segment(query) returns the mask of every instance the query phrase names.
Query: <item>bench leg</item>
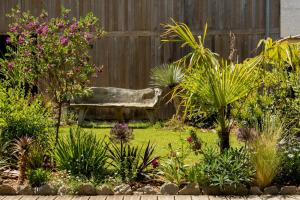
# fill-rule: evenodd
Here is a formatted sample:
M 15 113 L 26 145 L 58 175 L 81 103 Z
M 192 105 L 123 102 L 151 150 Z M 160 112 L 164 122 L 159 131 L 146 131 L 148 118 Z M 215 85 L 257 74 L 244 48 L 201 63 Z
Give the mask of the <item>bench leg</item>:
M 147 115 L 150 122 L 153 123 L 155 122 L 155 110 L 146 110 Z
M 117 121 L 121 123 L 125 122 L 123 108 L 116 108 L 116 119 L 119 120 Z
M 78 122 L 78 125 L 81 125 L 83 123 L 87 110 L 87 108 L 81 108 L 79 111 L 78 120 L 77 124 Z

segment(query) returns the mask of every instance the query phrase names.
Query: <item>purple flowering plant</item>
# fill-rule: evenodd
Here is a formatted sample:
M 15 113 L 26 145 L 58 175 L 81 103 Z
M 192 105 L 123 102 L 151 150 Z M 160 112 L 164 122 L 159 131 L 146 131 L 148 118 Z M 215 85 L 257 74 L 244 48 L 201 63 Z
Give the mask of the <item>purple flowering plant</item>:
M 58 113 L 61 113 L 62 104 L 73 98 L 87 93 L 87 86 L 91 77 L 99 74 L 101 68 L 89 62 L 90 58 L 89 52 L 92 42 L 102 37 L 104 33 L 103 29 L 100 27 L 99 20 L 91 13 L 79 19 L 68 17 L 69 9 L 62 8 L 61 16 L 56 18 L 49 18 L 47 12 L 43 11 L 38 17 L 34 16 L 29 12 L 21 12 L 20 8 L 16 7 L 6 16 L 12 20 L 9 26 L 8 38 L 6 40 L 7 44 L 7 52 L 2 60 L 0 59 L 1 72 L 12 85 L 21 85 L 28 84 L 31 86 L 36 86 L 42 95 L 57 105 Z M 57 127 L 57 134 L 59 128 L 60 118 Z
M 133 129 L 128 126 L 128 124 L 124 123 L 116 123 L 112 129 L 111 129 L 110 133 L 110 137 L 111 141 L 112 141 L 116 143 L 129 143 L 133 138 Z

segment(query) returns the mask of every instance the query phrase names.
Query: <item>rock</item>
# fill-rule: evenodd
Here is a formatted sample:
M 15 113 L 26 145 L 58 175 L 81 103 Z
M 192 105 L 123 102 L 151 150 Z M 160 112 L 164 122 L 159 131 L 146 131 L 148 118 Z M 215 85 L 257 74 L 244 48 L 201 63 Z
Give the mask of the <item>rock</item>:
M 0 185 L 0 195 L 16 195 L 17 192 L 16 191 L 14 188 L 8 185 Z
M 297 194 L 300 195 L 300 185 L 297 190 Z
M 254 186 L 250 188 L 249 193 L 252 195 L 262 195 L 263 193 L 260 189 L 259 187 L 255 186 Z
M 285 186 L 281 188 L 280 194 L 285 195 L 293 195 L 297 194 L 297 192 L 298 188 L 295 186 Z
M 236 186 L 224 186 L 224 187 L 221 191 L 221 193 L 227 195 L 231 195 L 244 196 L 248 194 L 248 188 L 247 190 L 246 186 L 242 185 L 237 185 L 239 186 L 234 187 Z
M 17 190 L 19 191 L 17 193 L 20 195 L 34 195 L 34 189 L 29 185 L 25 186 L 19 186 Z
M 264 194 L 273 195 L 277 195 L 279 192 L 278 188 L 275 186 L 271 186 L 264 188 Z
M 97 191 L 97 195 L 113 195 L 114 193 L 114 192 L 110 187 L 106 186 L 103 186 L 99 187 L 95 190 Z
M 220 187 L 216 186 L 205 186 L 201 187 L 201 188 L 204 195 L 220 195 L 221 191 L 220 192 Z
M 10 169 L 3 171 L 2 177 L 9 179 L 18 179 L 19 175 L 19 171 L 17 170 L 8 170 Z
M 126 184 L 121 184 L 123 185 L 116 186 L 114 189 L 115 194 L 118 195 L 132 195 L 133 193 L 132 189 L 131 189 L 130 185 Z
M 143 195 L 143 192 L 141 192 L 136 191 L 132 193 L 134 194 L 132 195 L 139 196 Z
M 40 195 L 56 195 L 57 193 L 57 189 L 52 186 L 53 185 L 47 184 L 45 184 L 40 187 L 35 188 L 35 194 Z
M 149 185 L 147 185 L 143 187 L 138 189 L 137 192 L 138 192 L 145 195 L 149 195 L 158 194 L 158 191 L 153 187 Z
M 162 185 L 160 189 L 161 194 L 166 195 L 174 195 L 178 193 L 179 189 L 179 188 L 176 184 L 172 183 L 166 183 Z
M 66 186 L 61 186 L 58 190 L 58 195 L 68 195 L 72 194 L 72 192 L 71 188 L 70 188 Z
M 201 193 L 200 189 L 198 184 L 192 183 L 191 183 L 187 185 L 177 193 L 180 195 L 200 195 Z
M 97 193 L 96 189 L 92 184 L 88 183 L 86 184 L 81 184 L 78 188 L 78 194 L 81 195 L 97 195 Z

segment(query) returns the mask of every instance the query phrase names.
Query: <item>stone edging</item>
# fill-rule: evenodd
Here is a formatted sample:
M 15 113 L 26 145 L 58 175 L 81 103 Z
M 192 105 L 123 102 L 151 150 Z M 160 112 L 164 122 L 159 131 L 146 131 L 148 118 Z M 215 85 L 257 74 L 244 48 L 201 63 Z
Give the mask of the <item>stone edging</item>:
M 129 185 L 125 184 L 115 187 L 114 190 L 107 186 L 95 187 L 91 184 L 83 184 L 78 187 L 77 195 L 144 195 L 204 195 L 234 195 L 238 196 L 253 195 L 300 195 L 300 186 L 284 186 L 280 188 L 273 186 L 267 187 L 262 191 L 257 187 L 252 187 L 249 189 L 245 187 L 226 187 L 222 190 L 217 187 L 205 187 L 199 188 L 198 184 L 187 184 L 184 188 L 180 189 L 176 184 L 170 183 L 164 183 L 159 189 L 149 185 L 147 185 L 134 191 L 132 189 Z M 16 189 L 11 186 L 7 185 L 0 185 L 0 195 L 68 195 L 72 194 L 70 188 L 63 186 L 57 189 L 53 186 L 49 184 L 46 184 L 37 188 L 33 188 L 29 186 L 21 186 Z

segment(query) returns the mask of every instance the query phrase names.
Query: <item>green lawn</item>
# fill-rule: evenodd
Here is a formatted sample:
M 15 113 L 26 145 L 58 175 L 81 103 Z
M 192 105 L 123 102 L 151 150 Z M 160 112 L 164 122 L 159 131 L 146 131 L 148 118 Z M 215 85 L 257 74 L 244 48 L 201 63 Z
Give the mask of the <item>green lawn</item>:
M 174 148 L 182 148 L 180 147 L 188 148 L 188 144 L 186 140 L 189 136 L 188 132 L 184 131 L 182 132 L 169 130 L 164 128 L 155 128 L 151 126 L 146 126 L 138 125 L 137 127 L 144 127 L 142 128 L 134 128 L 133 130 L 134 138 L 131 143 L 134 145 L 139 145 L 146 144 L 149 140 L 157 146 L 155 153 L 156 155 L 162 157 L 163 157 L 169 154 L 168 145 L 170 142 Z M 218 138 L 217 134 L 211 131 L 207 132 L 202 132 L 198 129 L 197 133 L 199 137 L 207 146 L 212 146 L 217 148 L 217 140 Z M 91 131 L 96 134 L 100 138 L 102 138 L 109 135 L 110 129 L 108 126 L 99 126 L 96 128 L 83 128 L 87 131 Z M 241 145 L 236 139 L 235 135 L 233 133 L 230 138 L 230 142 L 233 147 L 236 147 Z M 68 132 L 70 127 L 61 127 L 61 134 L 64 135 Z M 193 154 L 188 157 L 188 162 L 194 162 L 197 158 Z

